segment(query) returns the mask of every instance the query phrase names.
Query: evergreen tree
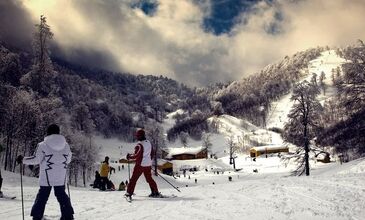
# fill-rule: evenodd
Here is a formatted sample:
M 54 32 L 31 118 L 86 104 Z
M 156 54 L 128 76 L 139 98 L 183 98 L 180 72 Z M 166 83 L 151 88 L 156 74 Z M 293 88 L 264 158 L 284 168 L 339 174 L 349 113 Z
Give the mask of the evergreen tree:
M 53 89 L 53 85 L 52 80 L 54 79 L 56 72 L 54 71 L 52 63 L 50 58 L 49 43 L 53 36 L 50 28 L 46 21 L 46 17 L 41 15 L 39 24 L 36 24 L 36 31 L 34 35 L 33 42 L 33 47 L 34 59 L 31 71 L 22 77 L 21 82 L 26 85 L 30 87 L 41 95 L 46 96 L 51 93 Z
M 326 85 L 324 81 L 326 78 L 326 76 L 324 72 L 322 70 L 319 80 L 319 84 L 322 90 L 324 95 L 326 94 Z

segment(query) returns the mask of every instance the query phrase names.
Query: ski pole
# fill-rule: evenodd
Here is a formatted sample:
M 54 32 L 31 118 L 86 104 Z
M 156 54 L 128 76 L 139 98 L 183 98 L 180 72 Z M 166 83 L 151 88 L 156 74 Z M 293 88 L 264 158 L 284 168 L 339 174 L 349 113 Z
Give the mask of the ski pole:
M 69 171 L 68 168 L 66 174 L 67 178 L 66 176 L 67 180 L 67 186 L 68 196 L 71 204 L 70 188 L 69 185 L 70 181 L 68 177 L 69 175 Z
M 178 188 L 171 183 L 163 177 L 157 172 L 158 176 L 160 177 L 169 184 L 175 189 L 179 192 L 181 192 Z
M 128 165 L 128 170 L 129 178 L 129 182 L 127 183 L 130 183 L 130 163 L 129 159 L 127 159 Z
M 22 209 L 22 219 L 24 220 L 24 206 L 23 191 L 23 180 L 22 176 L 23 172 L 23 165 L 24 164 L 20 163 L 20 175 L 21 189 L 21 193 Z

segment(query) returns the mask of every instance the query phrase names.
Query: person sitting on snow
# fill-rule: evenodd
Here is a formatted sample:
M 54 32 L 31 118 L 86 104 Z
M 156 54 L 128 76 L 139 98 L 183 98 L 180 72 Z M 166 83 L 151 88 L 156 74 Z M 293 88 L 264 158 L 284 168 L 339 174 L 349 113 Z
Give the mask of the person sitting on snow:
M 101 180 L 101 179 L 100 175 L 98 171 L 95 171 L 95 179 L 93 184 L 93 188 L 100 188 Z
M 69 198 L 65 191 L 65 186 L 67 178 L 67 166 L 71 161 L 72 154 L 64 136 L 60 135 L 60 129 L 58 125 L 52 124 L 47 129 L 47 135 L 44 139 L 44 141 L 38 144 L 35 155 L 30 157 L 24 157 L 20 154 L 17 158 L 17 162 L 21 164 L 22 163 L 30 165 L 40 164 L 39 179 L 40 188 L 31 211 L 32 220 L 40 220 L 43 218 L 45 207 L 53 186 L 55 196 L 56 196 L 60 205 L 61 213 L 61 220 L 72 220 L 73 218 L 74 211 Z
M 122 181 L 119 186 L 118 192 L 119 191 L 125 191 L 126 186 L 124 182 Z

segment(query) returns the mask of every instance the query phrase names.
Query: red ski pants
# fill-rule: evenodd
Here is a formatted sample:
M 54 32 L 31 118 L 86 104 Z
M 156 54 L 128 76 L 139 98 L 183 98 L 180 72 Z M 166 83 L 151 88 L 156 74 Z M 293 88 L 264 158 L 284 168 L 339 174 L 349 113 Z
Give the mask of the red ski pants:
M 145 167 L 139 166 L 141 165 L 136 165 L 134 168 L 132 176 L 130 181 L 128 184 L 127 189 L 127 193 L 130 193 L 128 194 L 133 195 L 136 183 L 142 173 L 144 174 L 145 178 L 149 185 L 153 193 L 154 192 L 158 192 L 157 184 L 156 183 L 153 179 L 151 173 L 151 166 Z

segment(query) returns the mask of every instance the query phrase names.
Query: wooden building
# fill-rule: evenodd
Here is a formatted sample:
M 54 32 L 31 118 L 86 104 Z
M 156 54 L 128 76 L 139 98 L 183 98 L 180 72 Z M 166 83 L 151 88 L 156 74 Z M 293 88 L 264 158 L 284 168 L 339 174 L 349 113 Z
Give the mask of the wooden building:
M 208 153 L 206 149 L 202 147 L 189 148 L 187 147 L 182 147 L 180 148 L 169 148 L 163 149 L 163 151 L 162 155 L 163 159 L 174 160 L 184 160 L 199 159 L 203 159 L 207 158 L 207 153 Z
M 287 146 L 275 145 L 270 145 L 266 146 L 262 146 L 254 147 L 250 149 L 250 156 L 253 157 L 258 157 L 261 155 L 277 153 L 284 152 L 289 152 L 289 148 Z

